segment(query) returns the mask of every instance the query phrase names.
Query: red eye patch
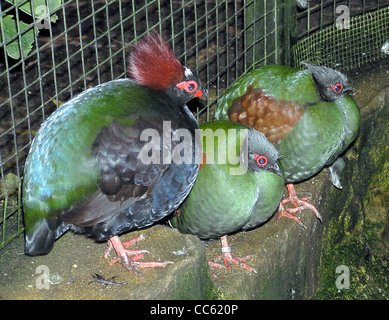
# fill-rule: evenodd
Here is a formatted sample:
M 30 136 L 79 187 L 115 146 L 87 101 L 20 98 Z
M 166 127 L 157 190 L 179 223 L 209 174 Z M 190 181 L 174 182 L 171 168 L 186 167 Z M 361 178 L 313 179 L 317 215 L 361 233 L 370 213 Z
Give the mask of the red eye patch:
M 262 155 L 254 154 L 254 158 L 259 166 L 265 166 L 268 162 L 268 161 L 267 157 L 266 157 Z
M 339 83 L 340 84 L 337 84 L 329 86 L 329 88 L 335 92 L 336 93 L 340 93 L 343 89 L 343 85 Z

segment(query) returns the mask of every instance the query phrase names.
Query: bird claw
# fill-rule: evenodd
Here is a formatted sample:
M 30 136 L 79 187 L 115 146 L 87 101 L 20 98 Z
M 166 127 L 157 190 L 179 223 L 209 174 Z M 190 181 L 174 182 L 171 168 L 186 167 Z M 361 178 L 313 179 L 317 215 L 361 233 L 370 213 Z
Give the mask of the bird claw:
M 293 220 L 298 223 L 300 227 L 307 229 L 300 219 L 294 214 L 299 213 L 303 210 L 308 209 L 312 211 L 320 222 L 322 222 L 322 217 L 318 211 L 315 206 L 306 201 L 311 201 L 311 197 L 307 196 L 307 197 L 298 198 L 297 194 L 292 184 L 286 184 L 289 192 L 289 197 L 281 201 L 279 206 L 279 210 L 276 217 L 276 224 L 282 215 L 288 218 Z M 284 208 L 284 203 L 290 202 L 295 208 Z
M 285 209 L 282 203 L 280 203 L 279 207 L 279 211 L 277 212 L 276 219 L 276 223 L 278 223 L 279 219 L 283 216 L 284 216 L 295 221 L 299 226 L 305 229 L 307 229 L 306 227 L 299 217 L 298 217 L 292 213 L 293 209 Z M 296 208 L 294 209 L 298 209 L 300 208 Z M 298 211 L 300 210 L 296 210 L 296 212 Z
M 216 258 L 213 262 L 208 262 L 208 266 L 222 269 L 226 269 L 230 271 L 231 271 L 231 269 L 230 265 L 235 265 L 239 267 L 252 273 L 258 274 L 256 270 L 250 266 L 242 262 L 251 259 L 251 256 L 247 256 L 242 258 L 238 257 L 232 257 L 232 255 L 227 253 L 224 253 Z M 224 264 L 224 265 L 215 262 L 219 260 L 223 260 Z
M 231 250 L 228 244 L 226 236 L 222 236 L 221 238 L 222 244 L 222 254 L 220 255 L 212 261 L 208 262 L 209 267 L 224 269 L 231 271 L 231 269 L 230 265 L 235 265 L 239 267 L 252 273 L 258 274 L 256 270 L 250 266 L 244 263 L 244 261 L 251 259 L 251 258 L 250 254 L 242 258 L 238 257 L 233 257 L 231 253 Z M 223 259 L 224 265 L 218 263 L 215 261 L 219 261 Z M 211 273 L 213 277 L 217 277 L 212 273 Z
M 144 253 L 150 253 L 146 250 L 131 250 L 125 249 L 137 243 L 145 238 L 144 234 L 140 236 L 129 241 L 121 242 L 118 236 L 111 237 L 108 243 L 108 247 L 103 257 L 107 260 L 109 255 L 113 248 L 114 248 L 117 254 L 117 257 L 113 259 L 108 264 L 113 265 L 116 263 L 120 263 L 128 269 L 132 273 L 136 275 L 142 279 L 144 278 L 138 269 L 147 268 L 161 267 L 165 267 L 170 264 L 174 263 L 170 261 L 160 262 L 141 262 L 137 261 L 144 257 Z
M 143 240 L 148 236 L 146 235 L 141 234 L 141 235 L 128 241 L 120 242 L 122 247 L 124 248 L 128 248 L 133 245 Z M 125 250 L 126 251 L 128 255 L 135 255 L 145 253 L 150 253 L 146 250 Z M 112 241 L 108 241 L 108 247 L 104 255 L 104 258 L 107 259 L 110 253 L 114 247 Z

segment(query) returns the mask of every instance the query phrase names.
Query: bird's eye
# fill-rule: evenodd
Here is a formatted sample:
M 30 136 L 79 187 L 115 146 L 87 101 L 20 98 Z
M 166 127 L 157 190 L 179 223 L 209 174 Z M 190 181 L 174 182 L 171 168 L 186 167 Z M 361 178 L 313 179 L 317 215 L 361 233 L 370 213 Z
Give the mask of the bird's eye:
M 343 85 L 339 83 L 335 85 L 331 85 L 329 88 L 333 90 L 336 93 L 340 93 L 343 89 Z
M 197 85 L 196 81 L 190 80 L 189 81 L 185 81 L 180 83 L 176 85 L 177 87 L 177 88 L 186 90 L 187 92 L 192 93 L 196 91 L 198 86 Z
M 254 154 L 254 158 L 259 166 L 265 166 L 268 162 L 268 158 L 263 155 Z

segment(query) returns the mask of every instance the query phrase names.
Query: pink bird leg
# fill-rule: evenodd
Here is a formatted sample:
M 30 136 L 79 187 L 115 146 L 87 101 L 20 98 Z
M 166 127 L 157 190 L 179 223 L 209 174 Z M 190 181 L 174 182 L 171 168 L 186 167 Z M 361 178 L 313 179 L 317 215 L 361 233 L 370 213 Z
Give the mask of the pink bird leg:
M 208 262 L 209 267 L 220 268 L 226 268 L 231 271 L 230 265 L 232 264 L 251 272 L 258 273 L 255 269 L 248 265 L 242 262 L 249 260 L 250 258 L 251 260 L 251 256 L 247 256 L 242 258 L 236 257 L 234 259 L 231 253 L 231 249 L 228 244 L 227 237 L 226 235 L 219 238 L 221 239 L 222 249 L 222 254 L 217 257 L 213 262 Z M 224 265 L 215 262 L 218 261 L 223 259 Z M 212 276 L 216 276 L 214 275 L 212 274 Z

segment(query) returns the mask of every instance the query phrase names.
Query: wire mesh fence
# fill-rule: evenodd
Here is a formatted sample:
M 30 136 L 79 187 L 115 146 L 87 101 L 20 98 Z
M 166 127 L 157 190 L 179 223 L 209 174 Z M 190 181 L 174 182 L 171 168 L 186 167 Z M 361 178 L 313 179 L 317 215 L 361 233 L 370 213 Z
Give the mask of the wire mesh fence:
M 297 14 L 298 24 L 298 38 L 301 39 L 314 33 L 322 30 L 332 25 L 335 26 L 337 21 L 347 17 L 354 17 L 386 7 L 389 5 L 389 0 L 310 0 L 306 2 L 306 8 L 299 9 Z
M 310 1 L 306 9 L 297 9 L 295 0 L 143 0 L 7 0 L 0 3 L 0 86 L 4 88 L 0 92 L 0 249 L 23 232 L 21 205 L 21 187 L 25 159 L 32 141 L 42 122 L 55 110 L 74 96 L 86 89 L 114 79 L 126 77 L 127 62 L 126 57 L 133 43 L 152 30 L 159 32 L 170 43 L 181 62 L 197 72 L 209 93 L 207 104 L 189 106 L 201 122 L 211 120 L 213 108 L 220 94 L 241 74 L 257 66 L 273 63 L 293 65 L 293 60 L 303 59 L 291 47 L 300 39 L 308 38 L 334 24 L 338 15 L 335 9 L 340 5 L 349 5 L 351 16 L 364 14 L 389 6 L 389 0 L 336 1 L 332 0 Z M 306 53 L 316 49 L 311 44 L 307 44 Z
M 389 1 L 378 1 L 373 0 L 369 1 L 321 1 L 321 5 L 308 3 L 308 9 L 298 14 L 299 27 L 299 34 L 305 36 L 293 46 L 293 59 L 296 67 L 300 61 L 306 60 L 317 64 L 335 68 L 343 71 L 359 67 L 364 64 L 387 56 L 388 55 L 381 49 L 389 39 Z

